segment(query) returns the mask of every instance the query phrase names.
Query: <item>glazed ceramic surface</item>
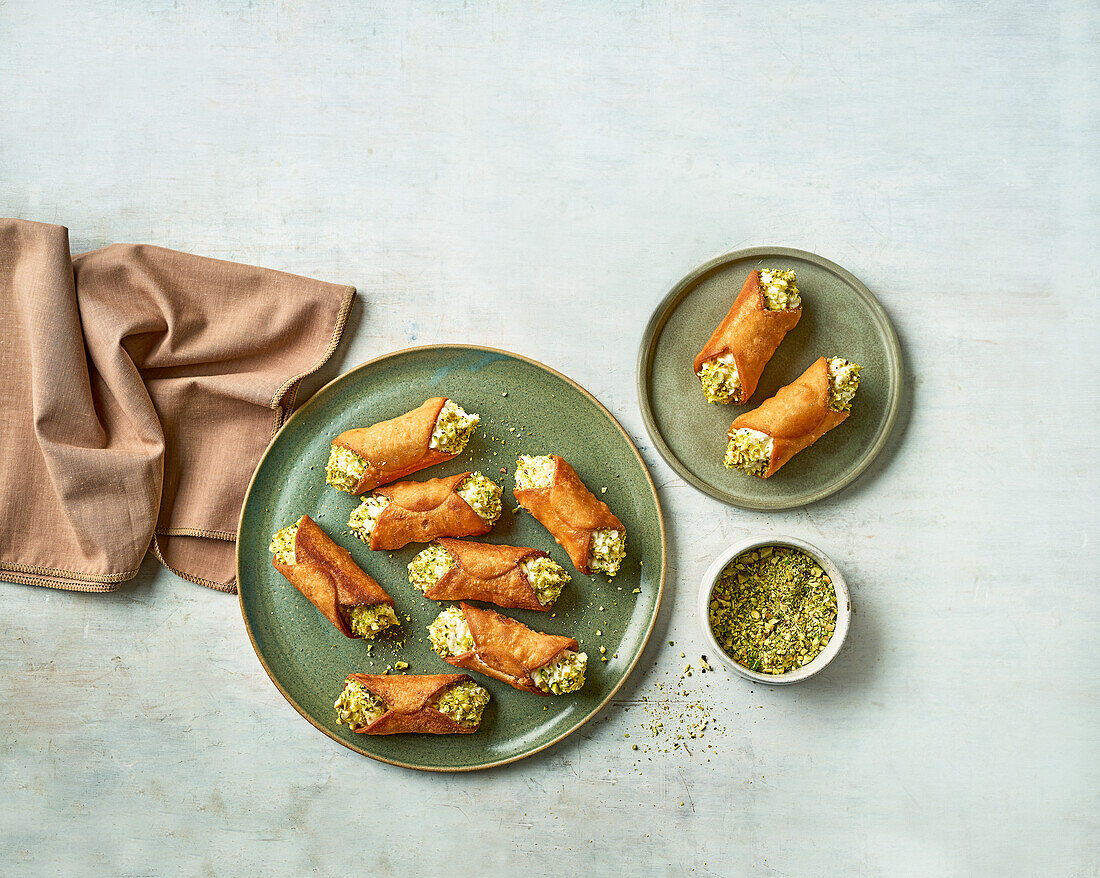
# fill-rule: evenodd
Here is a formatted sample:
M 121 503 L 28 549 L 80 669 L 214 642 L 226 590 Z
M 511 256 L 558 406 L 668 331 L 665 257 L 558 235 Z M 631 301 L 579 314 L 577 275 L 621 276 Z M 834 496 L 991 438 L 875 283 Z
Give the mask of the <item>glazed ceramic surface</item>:
M 638 396 L 646 426 L 659 452 L 681 476 L 708 494 L 733 505 L 753 509 L 784 509 L 805 505 L 835 493 L 861 474 L 884 445 L 896 417 L 902 386 L 900 352 L 894 331 L 882 307 L 861 282 L 836 264 L 808 252 L 784 248 L 762 247 L 733 252 L 702 265 L 677 284 L 654 313 L 644 334 L 638 361 Z M 850 417 L 765 480 L 723 467 L 729 425 L 737 416 L 760 405 L 822 356 L 841 356 L 864 366 Z M 758 386 L 746 405 L 713 405 L 704 398 L 692 362 L 732 304 L 752 269 L 794 268 L 802 300 L 802 318 L 787 335 L 764 370 Z
M 359 366 L 327 385 L 286 423 L 257 469 L 242 513 L 238 545 L 240 602 L 251 640 L 267 672 L 289 702 L 316 727 L 339 742 L 372 758 L 414 768 L 455 771 L 481 768 L 516 760 L 550 745 L 588 721 L 624 682 L 648 638 L 661 600 L 665 559 L 663 519 L 650 476 L 630 439 L 614 419 L 590 394 L 563 376 L 532 360 L 494 349 L 459 346 L 436 346 L 400 351 Z M 540 548 L 564 566 L 573 579 L 550 612 L 501 610 L 536 630 L 573 636 L 589 656 L 586 686 L 576 695 L 538 697 L 474 673 L 470 674 L 493 695 L 477 734 L 448 736 L 365 736 L 336 725 L 333 704 L 350 672 L 381 673 L 401 660 L 410 664 L 405 673 L 447 673 L 455 670 L 432 651 L 425 628 L 448 603 L 429 601 L 409 583 L 406 566 L 425 544 L 412 544 L 395 552 L 371 552 L 346 526 L 359 500 L 324 483 L 331 440 L 342 431 L 398 416 L 433 396 L 448 396 L 482 420 L 464 453 L 452 461 L 409 476 L 418 480 L 477 469 L 505 488 L 502 517 L 483 541 Z M 374 641 L 344 638 L 272 565 L 268 545 L 272 534 L 304 514 L 310 516 L 394 597 L 401 624 L 399 635 Z M 608 503 L 627 530 L 627 555 L 616 578 L 581 575 L 546 530 L 518 507 L 511 492 L 517 455 L 557 453 L 569 461 L 596 496 Z

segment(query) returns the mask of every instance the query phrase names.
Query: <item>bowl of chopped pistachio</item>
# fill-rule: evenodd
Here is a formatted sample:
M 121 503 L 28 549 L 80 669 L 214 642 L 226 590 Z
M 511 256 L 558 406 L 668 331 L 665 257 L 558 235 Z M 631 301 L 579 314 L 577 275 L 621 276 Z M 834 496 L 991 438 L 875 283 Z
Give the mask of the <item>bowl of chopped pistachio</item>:
M 849 591 L 837 566 L 817 547 L 793 537 L 780 536 L 745 540 L 730 547 L 717 558 L 703 577 L 700 595 L 700 617 L 705 636 L 723 663 L 745 678 L 772 686 L 803 681 L 825 668 L 839 652 L 848 634 L 851 612 Z

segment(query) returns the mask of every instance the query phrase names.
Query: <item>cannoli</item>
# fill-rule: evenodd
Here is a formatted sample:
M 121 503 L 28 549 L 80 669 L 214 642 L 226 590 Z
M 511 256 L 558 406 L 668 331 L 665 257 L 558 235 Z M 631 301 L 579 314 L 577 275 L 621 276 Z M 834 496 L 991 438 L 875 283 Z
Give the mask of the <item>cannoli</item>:
M 395 602 L 383 588 L 356 564 L 347 550 L 339 546 L 306 514 L 295 523 L 278 531 L 271 540 L 270 551 L 274 554 L 273 566 L 305 596 L 334 625 L 346 636 L 372 639 L 380 632 L 399 623 L 393 608 Z
M 584 685 L 587 655 L 577 652 L 578 642 L 568 637 L 537 632 L 517 621 L 490 610 L 479 609 L 464 602 L 443 611 L 428 627 L 432 648 L 450 664 L 485 674 L 521 690 L 541 695 L 565 694 L 579 690 Z
M 362 541 L 373 550 L 392 550 L 400 548 L 411 542 L 429 542 L 441 536 L 457 537 L 482 535 L 490 531 L 501 513 L 502 488 L 478 471 L 423 481 L 405 481 L 379 488 L 364 498 L 361 504 L 350 516 L 348 525 Z
M 612 578 L 617 573 L 625 552 L 625 528 L 605 503 L 597 499 L 588 489 L 571 466 L 558 455 L 532 456 L 520 456 L 517 462 L 514 493 L 516 500 L 536 518 L 564 548 L 579 571 L 586 574 L 601 572 Z
M 714 404 L 745 403 L 752 396 L 764 368 L 787 333 L 797 325 L 801 315 L 801 301 L 793 270 L 764 269 L 751 271 L 731 308 L 694 361 L 693 368 L 700 380 L 705 398 Z
M 441 538 L 418 554 L 408 566 L 409 580 L 431 600 L 474 600 L 488 602 L 503 607 L 544 611 L 551 607 L 571 578 L 564 569 L 545 553 L 536 549 Z
M 466 734 L 478 731 L 484 709 L 490 699 L 489 692 L 466 674 L 402 675 L 371 675 L 354 673 L 347 676 L 345 687 L 334 704 L 337 714 L 337 724 L 347 724 L 353 732 L 374 735 L 409 733 L 434 734 Z
M 734 420 L 730 428 L 725 465 L 762 478 L 769 478 L 796 454 L 810 445 L 849 416 L 852 401 L 859 385 L 861 367 L 842 358 L 820 357 L 796 381 L 784 387 L 754 410 L 744 413 Z
M 360 494 L 430 466 L 450 460 L 462 452 L 479 421 L 478 414 L 468 414 L 452 400 L 441 396 L 425 401 L 421 406 L 398 417 L 369 427 L 344 431 L 333 440 L 326 471 L 326 481 L 337 489 L 354 494 Z

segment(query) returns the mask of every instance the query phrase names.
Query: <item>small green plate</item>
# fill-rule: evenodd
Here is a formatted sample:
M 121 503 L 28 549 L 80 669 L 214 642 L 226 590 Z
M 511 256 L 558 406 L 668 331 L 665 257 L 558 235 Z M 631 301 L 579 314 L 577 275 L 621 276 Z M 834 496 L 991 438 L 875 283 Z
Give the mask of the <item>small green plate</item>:
M 760 246 L 723 255 L 695 269 L 669 292 L 649 321 L 642 340 L 637 367 L 638 395 L 645 424 L 659 453 L 684 479 L 717 499 L 742 508 L 772 510 L 799 507 L 832 495 L 859 476 L 884 446 L 898 412 L 902 386 L 900 348 L 893 328 L 882 306 L 858 279 L 831 261 L 802 250 Z M 796 378 L 821 355 L 846 357 L 864 367 L 850 418 L 786 464 L 777 474 L 765 480 L 723 467 L 728 428 L 736 416 L 755 407 Z M 750 270 L 768 268 L 794 268 L 804 307 L 799 324 L 788 334 L 765 369 L 755 393 L 746 406 L 709 404 L 704 398 L 692 362 L 736 298 Z
M 578 384 L 538 362 L 500 350 L 468 346 L 435 346 L 406 349 L 365 363 L 329 383 L 289 419 L 266 452 L 255 473 L 242 510 L 237 542 L 237 571 L 240 602 L 249 637 L 268 675 L 294 708 L 321 731 L 350 748 L 378 760 L 410 768 L 443 771 L 473 770 L 512 762 L 550 746 L 590 720 L 618 690 L 637 661 L 655 623 L 663 589 L 665 566 L 664 522 L 654 485 L 633 443 L 609 412 Z M 372 552 L 347 530 L 347 518 L 360 501 L 326 485 L 324 472 L 332 438 L 342 431 L 397 416 L 433 396 L 449 396 L 482 421 L 461 457 L 411 476 L 416 480 L 478 469 L 505 488 L 502 517 L 484 541 L 540 548 L 564 566 L 573 578 L 551 612 L 503 610 L 536 630 L 574 636 L 589 657 L 586 686 L 576 695 L 541 697 L 518 691 L 497 681 L 470 674 L 493 694 L 477 734 L 448 736 L 416 735 L 365 736 L 336 725 L 333 704 L 350 672 L 380 673 L 398 661 L 409 662 L 407 673 L 447 673 L 455 671 L 431 650 L 425 628 L 446 605 L 427 600 L 408 582 L 406 565 L 425 546 L 415 543 L 392 553 Z M 273 568 L 268 546 L 272 533 L 307 513 L 393 596 L 402 625 L 399 639 L 379 639 L 368 652 L 368 641 L 345 638 Z M 511 492 L 517 455 L 553 453 L 566 457 L 589 487 L 624 521 L 628 553 L 615 580 L 580 575 L 544 528 L 517 507 Z

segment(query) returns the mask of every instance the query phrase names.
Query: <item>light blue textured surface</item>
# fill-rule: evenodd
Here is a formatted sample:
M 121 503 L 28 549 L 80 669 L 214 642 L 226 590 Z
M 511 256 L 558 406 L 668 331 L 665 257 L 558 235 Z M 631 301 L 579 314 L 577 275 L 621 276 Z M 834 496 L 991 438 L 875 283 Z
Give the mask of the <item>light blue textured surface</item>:
M 1100 11 L 1095 3 L 640 3 L 538 4 L 47 2 L 0 3 L 0 213 L 68 225 L 76 251 L 120 240 L 154 243 L 357 285 L 361 294 L 343 350 L 345 366 L 411 344 L 456 341 L 514 349 L 559 369 L 591 390 L 637 439 L 659 485 L 670 529 L 669 593 L 651 648 L 613 706 L 563 745 L 501 771 L 449 778 L 392 769 L 343 750 L 300 719 L 268 681 L 251 651 L 234 598 L 180 581 L 148 561 L 138 579 L 113 595 L 68 594 L 0 583 L 0 852 L 6 874 L 460 874 L 621 874 L 1096 875 L 1098 820 L 1097 538 L 1097 272 Z M 910 392 L 892 443 L 859 483 L 807 510 L 764 515 L 731 510 L 682 484 L 649 448 L 633 396 L 635 350 L 649 312 L 680 276 L 717 252 L 771 243 L 816 251 L 856 273 L 884 303 L 901 336 Z M 822 546 L 846 573 L 856 610 L 849 645 L 822 677 L 788 690 L 760 691 L 720 672 L 674 681 L 703 652 L 694 613 L 698 580 L 713 555 L 734 539 L 760 531 L 788 532 Z M 644 729 L 659 698 L 679 707 L 702 700 L 715 718 L 702 739 L 651 738 Z

